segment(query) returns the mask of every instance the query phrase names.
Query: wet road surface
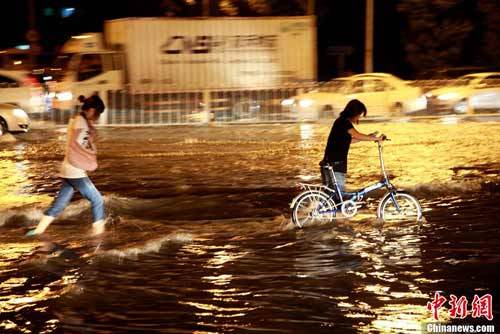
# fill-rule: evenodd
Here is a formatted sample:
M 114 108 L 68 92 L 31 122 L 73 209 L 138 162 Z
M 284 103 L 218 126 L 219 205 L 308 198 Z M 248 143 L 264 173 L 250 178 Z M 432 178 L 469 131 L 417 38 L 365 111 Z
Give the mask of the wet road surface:
M 409 224 L 382 225 L 374 219 L 380 193 L 368 199 L 365 208 L 353 219 L 296 230 L 290 223 L 289 201 L 299 192 L 296 182 L 319 183 L 319 165 L 330 128 L 329 124 L 302 124 L 137 128 L 102 128 L 99 141 L 99 170 L 90 176 L 105 197 L 110 222 L 107 233 L 101 238 L 88 237 L 91 216 L 88 204 L 78 196 L 41 239 L 28 239 L 22 236 L 29 226 L 34 225 L 59 188 L 57 172 L 63 157 L 65 130 L 61 128 L 34 129 L 29 134 L 0 137 L 0 332 L 4 333 L 231 333 L 418 333 L 432 318 L 425 306 L 437 290 L 461 296 L 492 294 L 497 317 L 500 250 L 498 227 L 500 212 L 500 122 L 466 122 L 446 118 L 432 121 L 360 124 L 361 132 L 381 131 L 393 139 L 384 148 L 386 164 L 394 184 L 409 191 L 420 199 L 426 220 L 420 230 Z M 355 189 L 380 180 L 376 146 L 372 143 L 353 144 L 350 154 L 348 188 Z M 493 324 L 483 318 L 479 324 Z

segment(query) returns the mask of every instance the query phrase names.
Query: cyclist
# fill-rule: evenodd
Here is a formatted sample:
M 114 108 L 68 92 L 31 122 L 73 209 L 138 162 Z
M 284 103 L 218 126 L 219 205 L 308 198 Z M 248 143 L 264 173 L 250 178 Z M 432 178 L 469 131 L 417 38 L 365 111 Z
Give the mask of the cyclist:
M 357 99 L 350 100 L 344 109 L 334 123 L 329 135 L 323 160 L 320 163 L 320 169 L 323 184 L 332 189 L 336 189 L 335 184 L 334 175 L 337 181 L 338 188 L 341 193 L 345 193 L 345 182 L 347 170 L 347 160 L 350 144 L 362 141 L 381 141 L 385 139 L 384 135 L 377 136 L 377 132 L 367 135 L 360 132 L 353 126 L 358 124 L 361 115 L 366 116 L 367 112 L 365 105 Z M 330 165 L 334 173 L 328 168 Z

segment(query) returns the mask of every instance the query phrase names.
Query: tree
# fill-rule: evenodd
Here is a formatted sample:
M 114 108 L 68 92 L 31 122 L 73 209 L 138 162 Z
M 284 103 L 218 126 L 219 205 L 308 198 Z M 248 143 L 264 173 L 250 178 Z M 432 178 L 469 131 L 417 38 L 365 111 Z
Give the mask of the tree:
M 489 0 L 478 0 L 478 8 L 484 19 L 481 21 L 484 27 L 483 32 L 483 37 L 480 41 L 483 50 L 482 55 L 484 61 L 492 65 L 492 67 L 500 68 L 500 18 L 500 2 Z
M 211 16 L 253 16 L 296 15 L 304 15 L 306 11 L 307 2 L 312 0 L 210 0 L 210 11 Z M 202 6 L 203 0 L 163 0 L 161 7 L 165 16 L 202 16 Z
M 201 1 L 191 0 L 163 0 L 161 4 L 161 9 L 164 16 L 174 17 L 175 16 L 185 17 L 194 16 L 201 16 L 202 6 Z
M 435 68 L 451 67 L 465 65 L 476 65 L 489 66 L 499 58 L 499 42 L 498 32 L 500 28 L 498 19 L 500 12 L 500 6 L 496 0 L 482 0 L 478 1 L 464 0 L 455 1 L 451 0 L 400 0 L 398 10 L 405 21 L 403 32 L 403 39 L 405 43 L 406 59 L 417 72 Z
M 280 15 L 284 16 L 291 15 L 304 15 L 306 11 L 307 0 L 218 0 L 218 7 L 222 15 L 239 16 L 273 16 Z
M 432 0 L 402 0 L 398 6 L 398 10 L 406 19 L 406 26 L 404 29 L 403 38 L 405 41 L 406 60 L 415 68 L 421 71 L 425 69 L 453 66 L 459 62 L 466 38 L 473 28 L 473 24 L 469 17 L 463 16 L 458 8 L 462 5 L 464 1 Z

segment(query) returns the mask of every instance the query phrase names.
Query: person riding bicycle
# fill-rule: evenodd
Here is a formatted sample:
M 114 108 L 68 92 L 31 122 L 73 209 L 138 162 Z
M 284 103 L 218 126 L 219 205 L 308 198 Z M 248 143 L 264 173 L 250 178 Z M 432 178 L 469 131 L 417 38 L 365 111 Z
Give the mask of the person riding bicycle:
M 320 169 L 323 184 L 332 189 L 337 189 L 335 186 L 335 179 L 336 179 L 339 191 L 343 194 L 345 193 L 345 182 L 347 170 L 347 160 L 350 144 L 362 141 L 381 141 L 385 139 L 384 135 L 377 136 L 377 132 L 367 135 L 360 132 L 353 126 L 358 124 L 361 115 L 366 116 L 367 112 L 365 105 L 357 99 L 350 100 L 344 109 L 334 123 L 329 135 L 323 160 L 320 163 Z

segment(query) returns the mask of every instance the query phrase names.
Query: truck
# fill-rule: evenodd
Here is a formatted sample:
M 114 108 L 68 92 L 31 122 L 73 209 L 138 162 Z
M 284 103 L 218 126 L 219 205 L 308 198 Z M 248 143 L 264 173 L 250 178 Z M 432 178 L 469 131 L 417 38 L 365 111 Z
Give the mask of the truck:
M 127 18 L 105 21 L 103 33 L 90 33 L 74 36 L 64 44 L 55 66 L 61 73 L 61 80 L 52 88 L 53 106 L 60 109 L 74 108 L 79 95 L 87 96 L 96 92 L 105 99 L 109 91 L 127 90 L 128 94 L 144 94 L 151 91 L 160 92 L 232 89 L 246 89 L 260 87 L 279 87 L 289 83 L 316 81 L 316 22 L 314 16 L 294 16 L 288 17 L 146 18 Z

